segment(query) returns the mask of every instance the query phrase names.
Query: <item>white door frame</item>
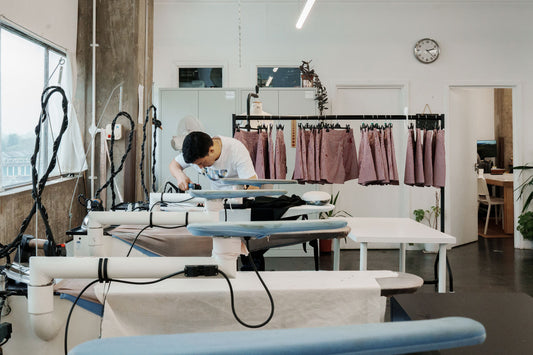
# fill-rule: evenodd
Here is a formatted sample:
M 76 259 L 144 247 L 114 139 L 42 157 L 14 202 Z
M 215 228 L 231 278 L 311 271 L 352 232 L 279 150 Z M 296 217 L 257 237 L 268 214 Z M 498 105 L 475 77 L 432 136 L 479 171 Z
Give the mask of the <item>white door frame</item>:
M 521 165 L 524 163 L 522 151 L 523 143 L 523 135 L 520 133 L 523 132 L 523 92 L 522 83 L 517 81 L 490 81 L 486 82 L 482 81 L 480 82 L 449 82 L 446 86 L 444 95 L 445 101 L 445 114 L 449 118 L 450 110 L 450 92 L 452 88 L 509 88 L 513 89 L 512 96 L 512 111 L 513 115 L 512 119 L 513 125 L 513 163 L 516 165 Z M 514 225 L 517 226 L 518 212 L 521 208 L 518 198 L 518 194 L 516 190 L 514 193 Z M 524 239 L 516 229 L 514 234 L 514 248 L 524 248 Z M 518 174 L 514 174 L 514 186 L 518 186 L 519 182 L 518 178 Z M 449 219 L 445 221 L 446 227 L 448 231 L 452 223 Z M 447 189 L 446 194 L 446 200 L 450 201 L 449 191 L 451 190 Z M 448 204 L 445 209 L 448 210 L 451 206 Z

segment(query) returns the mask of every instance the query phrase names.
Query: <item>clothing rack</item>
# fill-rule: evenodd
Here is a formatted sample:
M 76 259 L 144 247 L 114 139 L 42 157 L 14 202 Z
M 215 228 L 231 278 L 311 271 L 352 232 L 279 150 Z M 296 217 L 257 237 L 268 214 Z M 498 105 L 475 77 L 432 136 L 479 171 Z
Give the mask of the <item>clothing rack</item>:
M 433 122 L 439 125 L 440 129 L 445 129 L 445 114 L 421 113 L 423 114 L 405 115 L 265 115 L 261 116 L 255 115 L 239 115 L 233 114 L 232 119 L 233 135 L 238 126 L 236 121 L 246 121 L 246 127 L 250 127 L 250 120 L 269 121 L 273 121 L 314 120 L 320 121 L 331 120 L 364 120 L 368 121 L 377 120 L 400 121 L 415 121 L 417 128 L 428 128 L 426 122 Z M 445 232 L 445 187 L 440 187 L 440 228 L 441 232 Z M 430 281 L 423 281 L 427 284 L 434 284 L 437 288 L 438 280 L 437 273 L 438 253 L 435 263 L 435 279 Z M 449 273 L 450 291 L 453 291 L 453 279 L 450 266 L 447 258 L 446 262 Z
M 400 121 L 416 121 L 416 127 L 421 127 L 424 123 L 433 121 L 439 124 L 441 129 L 444 129 L 445 115 L 443 114 L 427 114 L 404 115 L 269 115 L 261 116 L 239 115 L 233 114 L 232 119 L 233 135 L 238 126 L 237 121 L 247 121 L 245 128 L 250 126 L 250 120 L 267 120 L 271 121 L 296 120 L 316 120 L 320 121 L 329 120 L 364 120 L 368 121 L 377 120 Z M 444 221 L 445 221 L 444 209 L 445 205 L 445 187 L 440 187 L 440 207 L 441 211 L 440 218 L 441 233 L 445 231 Z

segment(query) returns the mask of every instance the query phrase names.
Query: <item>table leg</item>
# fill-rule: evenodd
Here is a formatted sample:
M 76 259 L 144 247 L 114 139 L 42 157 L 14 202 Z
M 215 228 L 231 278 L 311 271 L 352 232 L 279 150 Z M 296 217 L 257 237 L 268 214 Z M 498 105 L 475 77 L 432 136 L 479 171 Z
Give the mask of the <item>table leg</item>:
M 360 245 L 360 270 L 365 271 L 363 270 L 367 270 L 367 249 L 368 247 L 366 242 L 361 242 Z
M 339 238 L 335 238 L 333 241 L 333 246 L 334 244 L 333 251 L 333 270 L 336 271 L 340 270 L 340 242 Z
M 514 234 L 514 205 L 513 192 L 513 188 L 512 184 L 504 184 L 504 211 L 503 216 L 504 214 L 503 220 L 504 218 L 503 225 L 505 234 Z
M 406 243 L 400 243 L 400 250 L 399 267 L 399 271 L 401 272 L 405 272 L 406 262 Z
M 445 293 L 446 291 L 446 244 L 439 244 L 439 251 L 438 272 L 438 292 L 441 293 Z

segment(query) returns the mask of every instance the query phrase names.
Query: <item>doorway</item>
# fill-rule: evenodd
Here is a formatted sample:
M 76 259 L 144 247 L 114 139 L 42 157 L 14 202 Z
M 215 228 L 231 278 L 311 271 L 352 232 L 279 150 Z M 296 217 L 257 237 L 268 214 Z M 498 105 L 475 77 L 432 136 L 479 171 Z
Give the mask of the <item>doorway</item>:
M 486 237 L 513 237 L 514 201 L 511 187 L 511 194 L 502 210 L 507 213 L 506 217 L 507 224 L 504 232 L 501 221 L 496 225 L 495 212 L 496 208 L 492 205 L 489 223 L 490 228 L 485 234 L 478 222 L 478 174 L 477 167 L 483 167 L 487 178 L 503 178 L 489 174 L 503 171 L 491 169 L 496 168 L 504 169 L 507 173 L 512 166 L 513 146 L 513 87 L 479 86 L 470 86 L 466 87 L 454 86 L 449 89 L 448 143 L 450 167 L 449 198 L 451 208 L 449 213 L 450 217 L 448 231 L 457 238 L 457 245 L 477 241 L 479 235 Z M 478 144 L 489 143 L 494 150 L 489 153 L 481 153 L 482 157 L 478 160 Z M 503 187 L 492 188 L 488 186 L 493 196 L 503 197 Z M 486 217 L 487 209 L 480 211 L 480 216 Z M 510 180 L 512 185 L 513 176 L 508 174 L 504 176 Z

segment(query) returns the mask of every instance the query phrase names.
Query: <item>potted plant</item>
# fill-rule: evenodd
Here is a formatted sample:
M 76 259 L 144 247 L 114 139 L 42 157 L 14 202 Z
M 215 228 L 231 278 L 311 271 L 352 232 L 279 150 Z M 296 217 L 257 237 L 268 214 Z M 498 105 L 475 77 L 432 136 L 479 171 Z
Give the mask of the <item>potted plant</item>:
M 425 209 L 417 209 L 413 211 L 413 213 L 417 222 L 421 222 L 425 219 L 431 228 L 438 229 L 438 218 L 441 213 L 441 209 L 439 203 L 439 196 L 437 191 L 435 194 L 435 204 L 428 209 L 424 210 Z M 424 251 L 429 252 L 436 253 L 438 250 L 438 245 L 434 244 L 424 244 Z
M 525 201 L 521 213 L 518 218 L 518 222 L 517 229 L 522 235 L 525 239 L 529 240 L 533 240 L 533 212 L 527 211 L 533 199 L 533 175 L 531 175 L 516 189 L 519 190 L 519 194 L 518 199 L 525 198 Z M 533 166 L 526 165 L 513 167 L 513 170 L 521 170 L 521 173 L 528 170 L 533 169 Z M 527 192 L 529 194 L 526 196 Z

